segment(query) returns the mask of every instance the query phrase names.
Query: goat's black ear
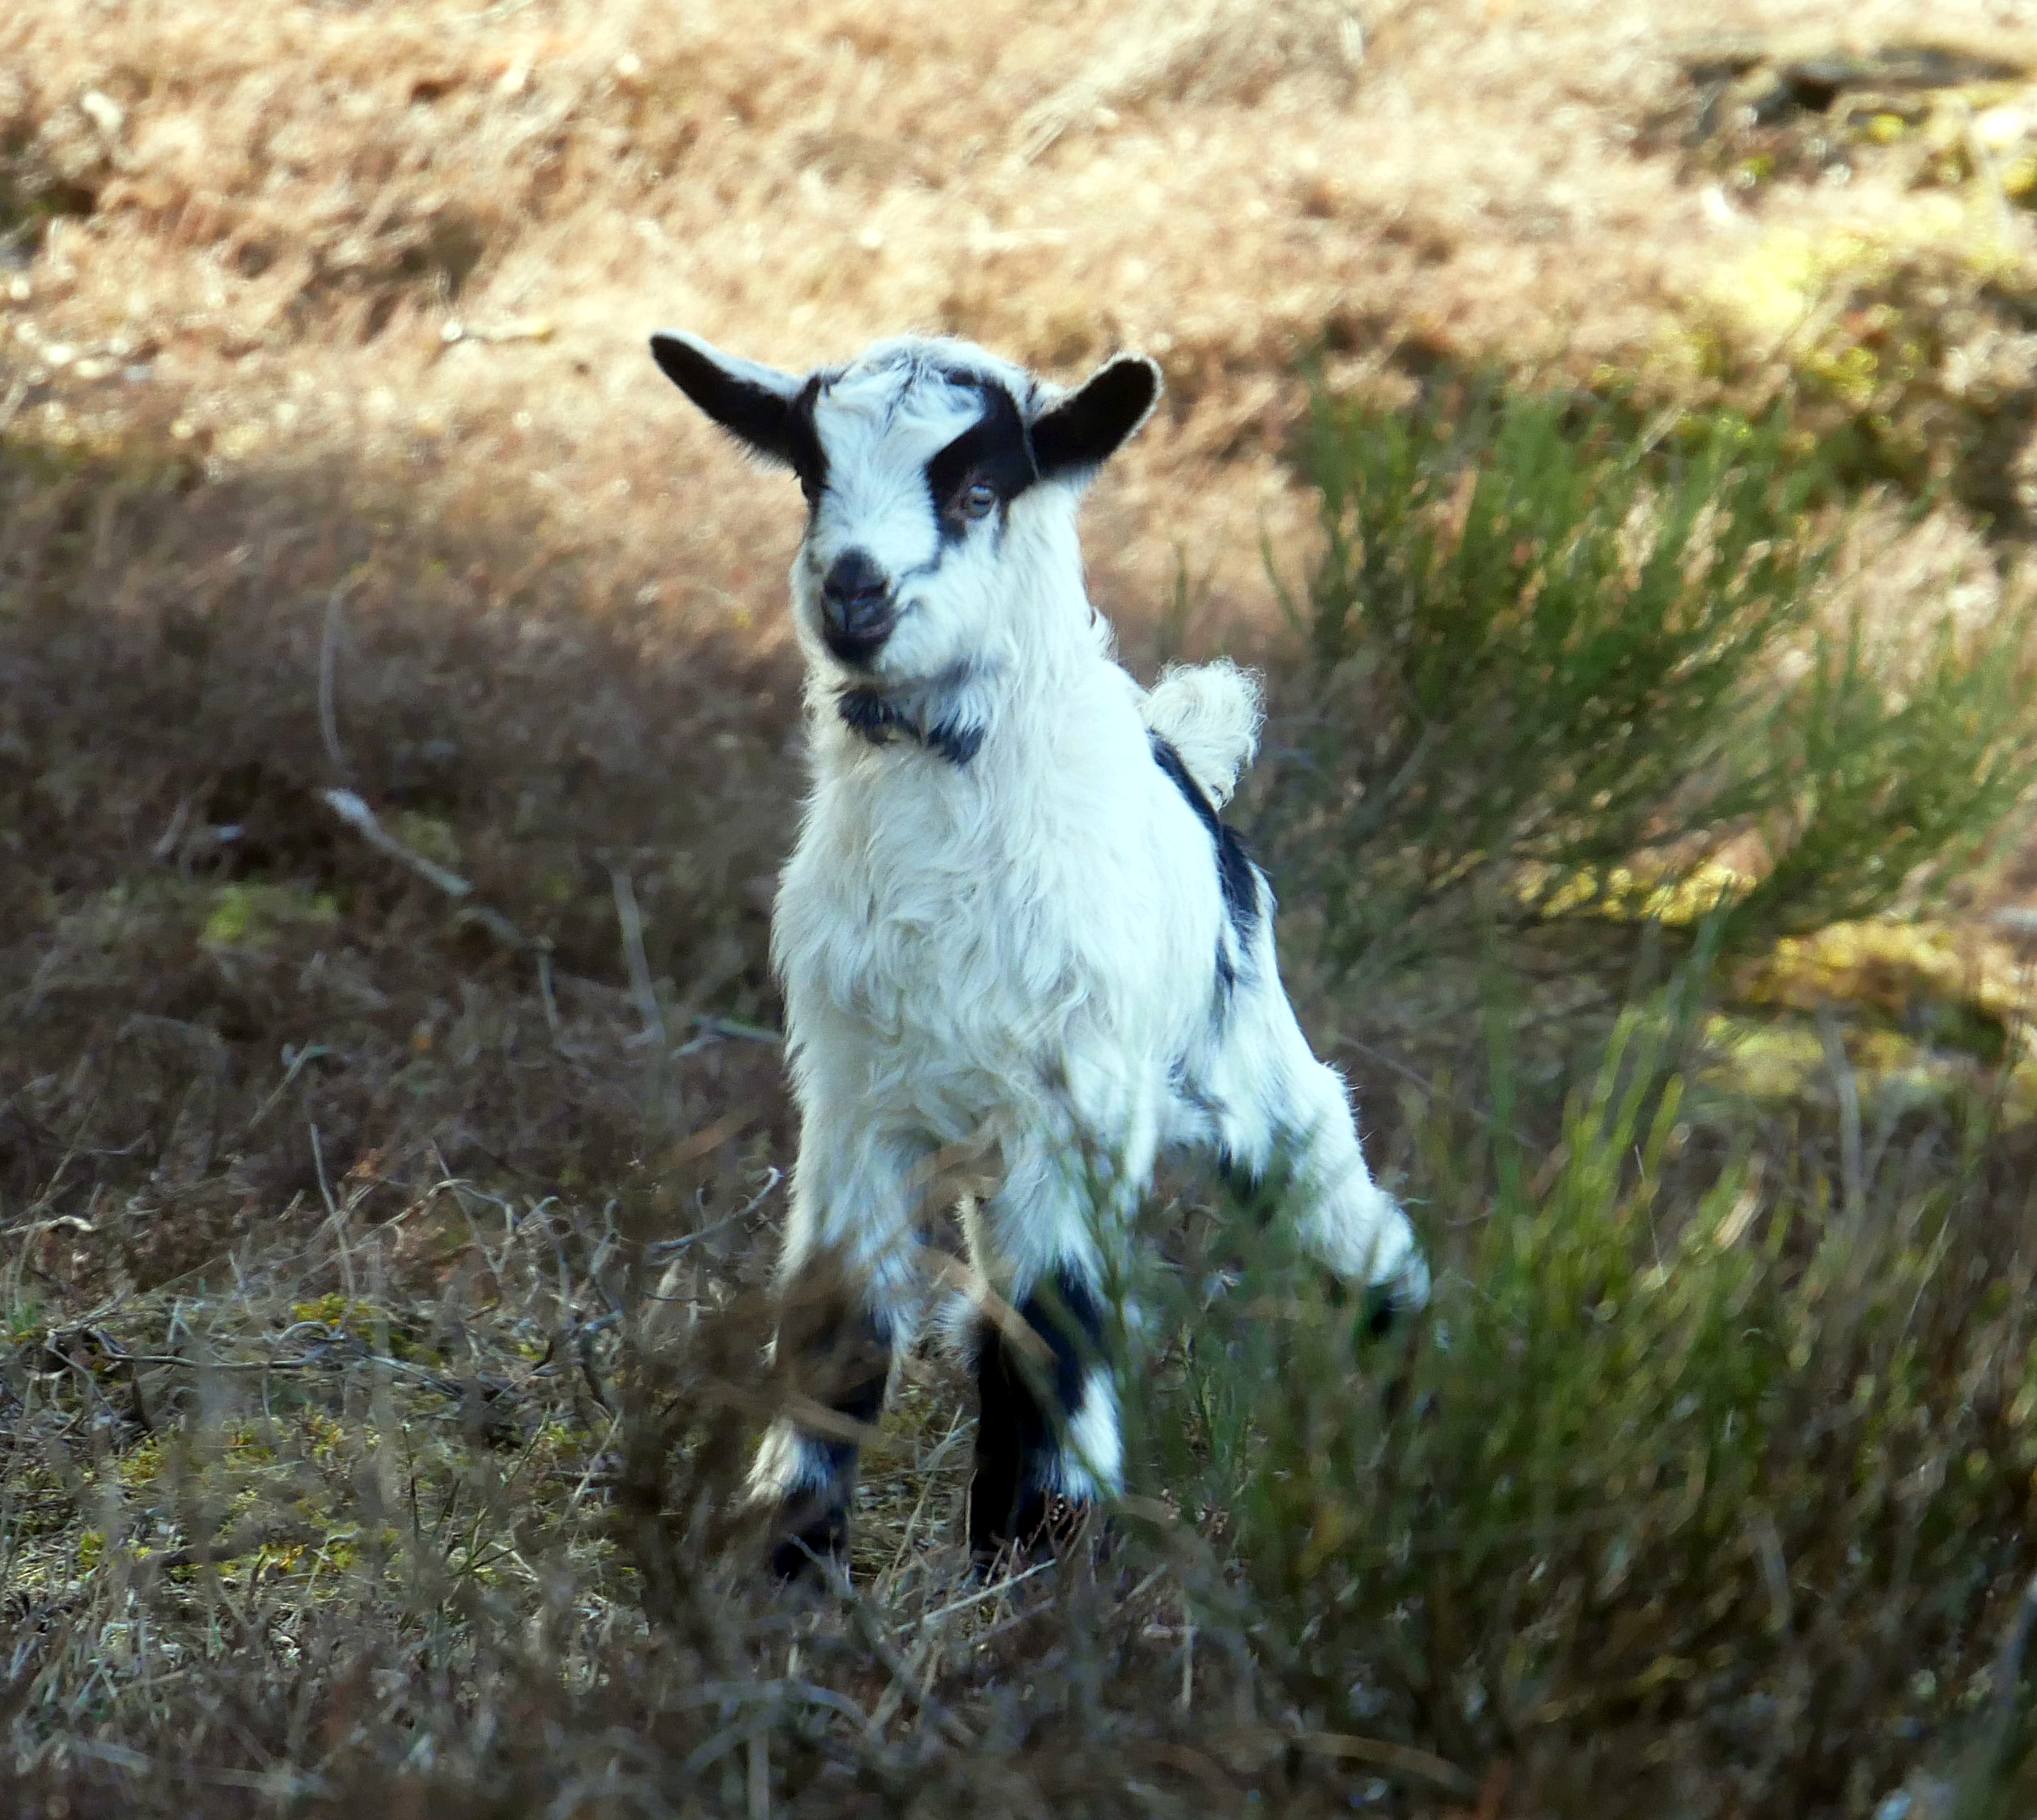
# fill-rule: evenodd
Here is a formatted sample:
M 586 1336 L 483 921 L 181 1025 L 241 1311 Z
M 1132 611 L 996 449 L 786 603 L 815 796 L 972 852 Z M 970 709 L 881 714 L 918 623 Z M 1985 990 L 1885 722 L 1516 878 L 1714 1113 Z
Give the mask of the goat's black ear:
M 1161 392 L 1162 376 L 1158 363 L 1143 355 L 1129 354 L 1115 357 L 1096 370 L 1078 388 L 1052 406 L 1031 425 L 1035 462 L 1042 478 L 1086 477 L 1128 440 L 1150 413 Z
M 805 384 L 802 378 L 721 351 L 700 338 L 680 331 L 662 331 L 651 335 L 650 349 L 660 369 L 710 418 L 767 459 L 794 466 L 795 434 L 791 420 L 791 406 Z

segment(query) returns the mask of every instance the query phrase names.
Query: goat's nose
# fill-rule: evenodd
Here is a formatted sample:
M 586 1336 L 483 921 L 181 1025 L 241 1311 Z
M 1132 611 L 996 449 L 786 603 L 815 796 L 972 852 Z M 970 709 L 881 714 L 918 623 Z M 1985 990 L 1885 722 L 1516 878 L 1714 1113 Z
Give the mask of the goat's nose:
M 821 582 L 823 636 L 831 652 L 846 662 L 858 663 L 866 661 L 883 643 L 896 621 L 889 579 L 862 549 L 850 549 L 835 559 Z
M 864 551 L 853 548 L 836 558 L 824 578 L 822 591 L 824 602 L 848 621 L 867 617 L 883 606 L 890 592 L 888 579 Z

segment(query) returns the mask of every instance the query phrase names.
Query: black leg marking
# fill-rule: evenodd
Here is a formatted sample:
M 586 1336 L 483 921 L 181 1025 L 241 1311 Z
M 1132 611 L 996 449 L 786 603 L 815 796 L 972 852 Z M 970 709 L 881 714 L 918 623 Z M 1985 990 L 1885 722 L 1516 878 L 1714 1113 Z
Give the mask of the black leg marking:
M 839 1290 L 794 1286 L 781 1317 L 779 1358 L 794 1373 L 794 1388 L 847 1420 L 864 1426 L 874 1424 L 882 1413 L 893 1348 L 888 1327 Z M 781 1579 L 794 1579 L 813 1570 L 814 1557 L 845 1559 L 858 1452 L 856 1441 L 835 1435 L 799 1432 L 797 1436 L 798 1476 L 778 1505 L 773 1528 L 772 1568 Z
M 1357 1293 L 1357 1317 L 1353 1327 L 1353 1337 L 1363 1342 L 1383 1339 L 1394 1331 L 1408 1314 L 1388 1284 L 1374 1284 Z M 1322 1273 L 1325 1302 L 1332 1309 L 1342 1310 L 1352 1306 L 1353 1287 L 1346 1280 L 1331 1271 Z
M 1407 1311 L 1396 1298 L 1390 1285 L 1375 1285 L 1366 1289 L 1362 1301 L 1360 1325 L 1366 1337 L 1374 1340 L 1384 1339 L 1401 1323 Z
M 1215 1170 L 1228 1191 L 1241 1205 L 1256 1207 L 1263 1187 L 1260 1173 L 1239 1161 L 1227 1146 L 1218 1149 L 1215 1160 Z
M 1103 1309 L 1090 1285 L 1060 1270 L 1027 1297 L 1018 1313 L 1048 1348 L 1046 1358 L 1029 1358 L 994 1327 L 985 1327 L 978 1367 L 980 1415 L 968 1517 L 972 1552 L 981 1561 L 1011 1543 L 1053 1539 L 1079 1523 L 1082 1513 L 1060 1494 L 1065 1430 L 1101 1359 Z
M 1260 1231 L 1269 1229 L 1276 1217 L 1290 1212 L 1298 1192 L 1290 1145 L 1277 1148 L 1272 1166 L 1264 1169 L 1243 1162 L 1226 1147 L 1218 1149 L 1215 1169 L 1236 1210 L 1249 1217 Z

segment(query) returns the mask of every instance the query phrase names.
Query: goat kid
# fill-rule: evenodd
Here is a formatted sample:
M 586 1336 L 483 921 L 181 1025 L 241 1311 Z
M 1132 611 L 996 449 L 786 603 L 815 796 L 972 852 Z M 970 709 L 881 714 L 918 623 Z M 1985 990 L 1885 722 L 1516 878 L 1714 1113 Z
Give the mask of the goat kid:
M 1422 1305 L 1429 1277 L 1404 1213 L 1370 1179 L 1341 1079 L 1312 1055 L 1279 982 L 1268 883 L 1218 813 L 1256 745 L 1260 703 L 1252 679 L 1229 663 L 1173 671 L 1146 695 L 1112 658 L 1110 632 L 1086 597 L 1075 522 L 1082 487 L 1149 416 L 1161 383 L 1152 361 L 1121 355 L 1065 392 L 968 343 L 909 336 L 879 342 L 850 363 L 793 375 L 671 332 L 652 337 L 658 365 L 705 413 L 762 457 L 797 474 L 809 511 L 790 583 L 804 656 L 814 785 L 778 895 L 773 932 L 801 1132 L 781 1266 L 780 1358 L 827 1377 L 825 1395 L 773 1428 L 755 1464 L 753 1490 L 775 1506 L 773 1563 L 782 1574 L 845 1549 L 858 1435 L 880 1412 L 894 1355 L 908 1340 L 923 1304 L 918 1230 L 925 1181 L 947 1147 L 993 1142 L 1003 1174 L 970 1225 L 980 1289 L 968 1322 L 981 1402 L 968 1526 L 978 1558 L 1052 1536 L 1120 1484 L 1120 1433 L 1103 1330 L 1110 1264 L 1162 1150 L 1199 1149 L 1250 1179 L 1281 1170 L 1301 1244 L 1385 1311 Z

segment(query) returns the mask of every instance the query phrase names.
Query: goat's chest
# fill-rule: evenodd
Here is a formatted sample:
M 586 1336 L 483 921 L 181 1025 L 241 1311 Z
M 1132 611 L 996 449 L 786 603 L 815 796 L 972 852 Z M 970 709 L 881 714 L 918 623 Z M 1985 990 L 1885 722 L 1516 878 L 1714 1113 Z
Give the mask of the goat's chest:
M 1139 977 L 1154 964 L 1153 929 L 1140 942 L 1124 855 L 1102 831 L 1053 802 L 974 813 L 951 799 L 897 790 L 882 796 L 817 798 L 782 882 L 773 934 L 795 1040 L 811 1043 L 824 1028 L 865 1049 L 877 1075 L 1003 1081 L 1037 1069 L 1104 1027 L 1122 1042 L 1146 988 Z

